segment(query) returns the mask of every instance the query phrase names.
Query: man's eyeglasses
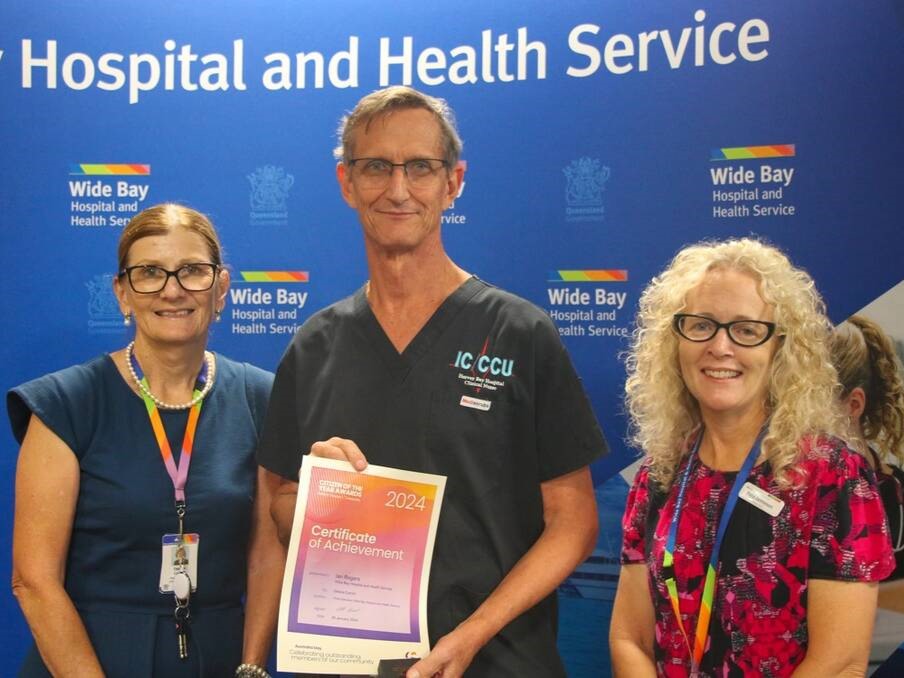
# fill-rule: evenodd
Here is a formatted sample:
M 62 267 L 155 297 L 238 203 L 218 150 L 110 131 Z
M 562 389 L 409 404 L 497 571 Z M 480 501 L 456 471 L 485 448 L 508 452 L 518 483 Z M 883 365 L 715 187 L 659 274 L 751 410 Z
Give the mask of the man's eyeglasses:
M 164 289 L 170 277 L 174 277 L 183 289 L 190 292 L 199 292 L 209 290 L 213 285 L 220 267 L 212 263 L 190 263 L 172 271 L 153 265 L 138 265 L 125 268 L 118 272 L 119 277 L 126 276 L 133 291 L 140 294 L 147 294 L 158 293 Z
M 447 163 L 444 159 L 422 158 L 416 158 L 400 163 L 393 163 L 388 160 L 380 158 L 354 158 L 346 161 L 348 165 L 355 168 L 360 184 L 365 188 L 385 188 L 389 183 L 393 172 L 396 167 L 401 167 L 410 185 L 416 187 L 431 184 L 439 171 L 447 167 Z
M 752 320 L 740 320 L 724 323 L 720 323 L 709 317 L 691 314 L 678 313 L 673 316 L 673 327 L 680 336 L 690 341 L 697 342 L 705 342 L 711 340 L 720 329 L 725 329 L 730 340 L 739 346 L 748 347 L 759 346 L 769 340 L 776 330 L 776 324 L 771 322 Z

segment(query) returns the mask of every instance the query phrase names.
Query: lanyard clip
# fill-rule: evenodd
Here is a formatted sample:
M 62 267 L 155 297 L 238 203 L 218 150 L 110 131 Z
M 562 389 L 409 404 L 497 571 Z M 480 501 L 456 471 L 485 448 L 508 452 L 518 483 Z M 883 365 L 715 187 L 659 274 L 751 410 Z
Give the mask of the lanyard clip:
M 179 524 L 179 533 L 180 539 L 184 533 L 183 528 L 183 522 L 186 511 L 186 504 L 184 500 L 176 500 L 175 504 L 176 512 L 178 518 Z

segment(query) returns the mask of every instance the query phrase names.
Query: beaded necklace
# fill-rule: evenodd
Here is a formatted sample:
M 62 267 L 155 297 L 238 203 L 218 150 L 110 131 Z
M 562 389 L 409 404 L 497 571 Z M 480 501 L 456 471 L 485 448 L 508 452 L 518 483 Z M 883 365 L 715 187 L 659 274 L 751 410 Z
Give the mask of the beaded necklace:
M 195 395 L 192 400 L 184 404 L 172 404 L 162 401 L 155 396 L 145 384 L 145 380 L 139 378 L 133 363 L 134 340 L 126 348 L 126 364 L 131 375 L 141 393 L 151 399 L 159 408 L 169 410 L 180 410 L 189 409 L 205 398 L 213 387 L 214 379 L 214 364 L 213 355 L 205 350 L 205 357 L 206 365 L 204 370 L 206 374 L 203 389 L 199 391 L 195 390 Z

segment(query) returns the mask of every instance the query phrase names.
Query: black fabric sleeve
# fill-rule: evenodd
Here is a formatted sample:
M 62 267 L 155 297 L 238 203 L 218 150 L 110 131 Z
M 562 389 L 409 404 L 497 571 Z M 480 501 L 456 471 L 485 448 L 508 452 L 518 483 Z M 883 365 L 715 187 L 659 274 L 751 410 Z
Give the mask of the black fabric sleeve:
M 306 451 L 301 449 L 296 408 L 297 396 L 296 370 L 297 336 L 290 345 L 279 364 L 274 381 L 263 429 L 257 451 L 257 463 L 270 471 L 292 481 L 297 481 L 302 455 Z
M 545 316 L 537 323 L 535 339 L 537 354 L 536 430 L 541 480 L 548 480 L 568 473 L 587 465 L 608 452 L 608 447 L 581 382 L 551 320 Z

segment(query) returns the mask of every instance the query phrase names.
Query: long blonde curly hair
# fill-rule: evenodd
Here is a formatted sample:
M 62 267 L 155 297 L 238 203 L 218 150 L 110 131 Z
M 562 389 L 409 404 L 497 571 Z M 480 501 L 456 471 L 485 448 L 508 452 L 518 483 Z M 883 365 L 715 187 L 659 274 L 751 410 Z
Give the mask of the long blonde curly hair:
M 831 353 L 842 387 L 842 398 L 846 397 L 854 388 L 861 387 L 865 395 L 865 407 L 859 422 L 863 437 L 868 442 L 874 442 L 880 449 L 880 453 L 893 455 L 900 465 L 904 460 L 904 382 L 899 361 L 892 342 L 879 325 L 866 317 L 853 315 L 835 328 L 832 338 Z
M 708 272 L 715 270 L 734 270 L 754 276 L 761 296 L 774 310 L 778 346 L 771 364 L 766 409 L 770 416 L 767 434 L 763 443 L 777 481 L 784 487 L 799 481 L 797 474 L 791 474 L 800 458 L 800 441 L 808 435 L 823 433 L 848 438 L 848 423 L 836 399 L 840 389 L 828 350 L 831 325 L 824 313 L 824 304 L 810 275 L 794 266 L 780 250 L 757 239 L 745 238 L 722 241 L 706 241 L 684 248 L 676 255 L 666 270 L 654 277 L 641 296 L 631 346 L 627 354 L 626 404 L 630 420 L 630 440 L 651 459 L 651 475 L 662 488 L 670 487 L 683 456 L 688 453 L 687 439 L 702 422 L 699 405 L 686 386 L 680 372 L 678 357 L 678 338 L 673 329 L 673 315 L 684 310 L 688 293 L 700 283 Z

